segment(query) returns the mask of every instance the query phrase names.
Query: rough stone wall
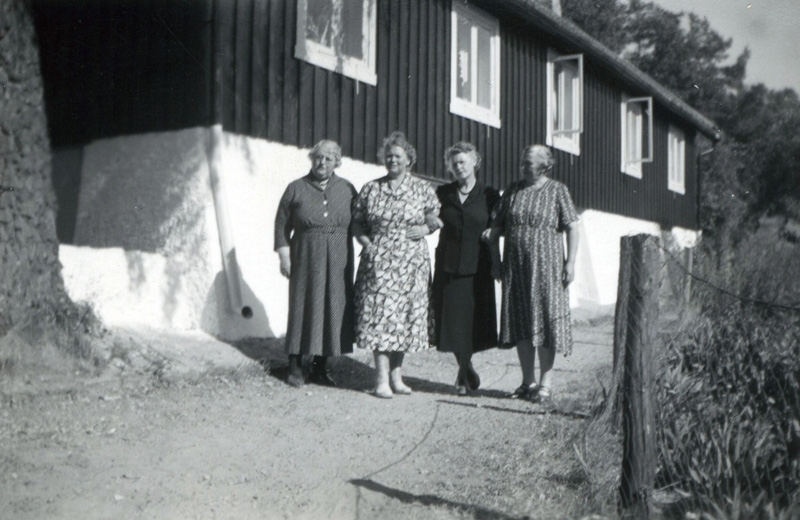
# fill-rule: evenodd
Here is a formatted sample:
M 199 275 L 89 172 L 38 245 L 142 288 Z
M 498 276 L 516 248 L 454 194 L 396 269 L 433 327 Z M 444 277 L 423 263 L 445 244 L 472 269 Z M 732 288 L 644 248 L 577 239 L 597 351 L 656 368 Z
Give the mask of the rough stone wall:
M 57 310 L 70 305 L 61 278 L 55 224 L 56 201 L 50 178 L 50 148 L 48 138 L 38 51 L 29 0 L 0 0 L 0 185 L 3 189 L 0 193 L 0 338 L 12 327 L 41 322 L 43 318 L 55 316 Z

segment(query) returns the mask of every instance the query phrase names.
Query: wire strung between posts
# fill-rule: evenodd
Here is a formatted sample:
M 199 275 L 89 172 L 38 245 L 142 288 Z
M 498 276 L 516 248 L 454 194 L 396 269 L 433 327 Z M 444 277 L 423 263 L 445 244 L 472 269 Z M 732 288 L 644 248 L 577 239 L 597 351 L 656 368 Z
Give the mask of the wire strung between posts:
M 710 281 L 695 274 L 689 271 L 675 255 L 663 246 L 658 243 L 658 247 L 664 251 L 681 269 L 686 275 L 698 281 L 707 285 L 717 291 L 726 295 L 745 302 L 795 312 L 800 312 L 800 307 L 746 297 L 718 286 Z

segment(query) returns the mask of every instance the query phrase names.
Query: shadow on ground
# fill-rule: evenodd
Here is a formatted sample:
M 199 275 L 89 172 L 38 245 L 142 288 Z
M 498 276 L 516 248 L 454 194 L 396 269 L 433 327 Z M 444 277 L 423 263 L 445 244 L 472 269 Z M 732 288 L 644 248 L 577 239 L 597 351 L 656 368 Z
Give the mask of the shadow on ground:
M 357 350 L 352 354 L 330 358 L 328 365 L 332 376 L 337 382 L 339 388 L 361 392 L 369 391 L 373 388 L 375 375 L 371 352 Z M 260 363 L 269 375 L 280 380 L 286 380 L 288 365 L 288 359 L 284 349 L 284 338 L 247 338 L 239 340 L 227 342 L 249 358 Z M 454 386 L 416 377 L 406 376 L 403 380 L 416 392 L 450 395 L 454 394 Z M 492 389 L 475 395 L 485 395 L 493 397 L 500 397 L 503 393 Z M 303 365 L 306 377 L 310 369 L 311 357 L 305 357 Z
M 383 494 L 388 497 L 395 499 L 407 504 L 419 504 L 425 506 L 444 507 L 457 510 L 470 514 L 475 520 L 520 520 L 520 517 L 513 516 L 494 510 L 475 505 L 467 504 L 449 500 L 430 494 L 425 494 L 419 495 L 386 486 L 369 479 L 353 479 L 348 482 L 359 488 Z

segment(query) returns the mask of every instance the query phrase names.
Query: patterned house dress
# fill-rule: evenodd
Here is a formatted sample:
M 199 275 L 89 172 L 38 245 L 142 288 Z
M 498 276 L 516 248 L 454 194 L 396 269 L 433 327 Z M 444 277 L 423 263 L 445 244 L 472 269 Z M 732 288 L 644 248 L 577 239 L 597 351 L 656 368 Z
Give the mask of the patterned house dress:
M 356 329 L 356 342 L 359 347 L 370 350 L 411 352 L 429 348 L 433 331 L 432 312 L 429 312 L 431 273 L 428 245 L 425 239 L 413 240 L 406 237 L 407 229 L 412 226 L 425 224 L 425 215 L 439 210 L 439 202 L 429 182 L 407 175 L 393 192 L 386 177 L 366 183 L 353 204 L 353 220 L 360 224 L 373 244 L 361 252 L 355 287 Z
M 354 271 L 354 248 L 350 228 L 352 202 L 358 193 L 350 182 L 333 174 L 324 190 L 310 173 L 288 185 L 281 199 L 275 221 L 275 249 L 290 245 L 291 263 L 291 274 L 289 282 L 289 312 L 285 348 L 288 354 L 335 356 L 352 352 L 354 337 L 353 277 Z
M 504 228 L 503 289 L 501 319 L 501 345 L 511 348 L 520 341 L 530 338 L 535 348 L 546 344 L 566 356 L 572 351 L 572 338 L 568 292 L 562 281 L 564 258 L 564 246 L 562 232 L 567 225 L 579 219 L 566 185 L 550 178 L 539 190 L 523 180 L 513 184 L 505 191 L 495 213 L 493 226 Z

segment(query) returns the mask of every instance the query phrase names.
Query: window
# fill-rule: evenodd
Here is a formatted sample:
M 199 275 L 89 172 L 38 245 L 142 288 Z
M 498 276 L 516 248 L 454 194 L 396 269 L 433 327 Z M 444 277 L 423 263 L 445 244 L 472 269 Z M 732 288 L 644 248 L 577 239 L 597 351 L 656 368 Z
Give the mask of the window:
M 670 126 L 668 134 L 668 189 L 681 194 L 685 194 L 685 137 L 683 131 L 675 127 Z
M 583 55 L 560 55 L 548 49 L 547 78 L 547 116 L 546 143 L 553 147 L 580 156 L 580 138 L 583 128 Z
M 622 132 L 621 171 L 636 178 L 642 178 L 642 164 L 646 162 L 652 162 L 652 137 L 653 133 L 652 108 L 652 97 L 641 97 L 639 98 L 631 98 L 623 100 L 621 107 Z
M 500 114 L 500 47 L 499 24 L 496 20 L 481 12 L 460 2 L 453 2 L 451 48 L 451 94 L 450 111 L 455 114 L 472 119 L 497 128 L 501 127 Z
M 343 74 L 354 79 L 373 85 L 377 84 L 376 66 L 376 0 L 298 0 L 298 24 L 295 57 L 320 67 Z

